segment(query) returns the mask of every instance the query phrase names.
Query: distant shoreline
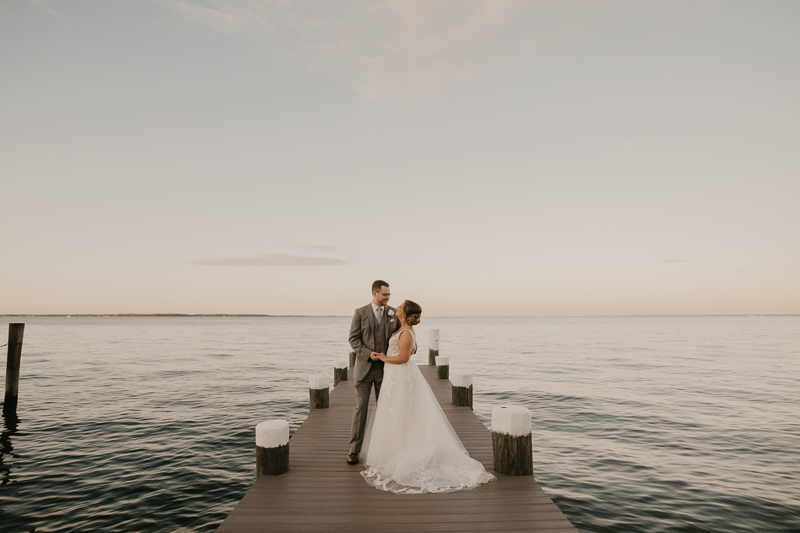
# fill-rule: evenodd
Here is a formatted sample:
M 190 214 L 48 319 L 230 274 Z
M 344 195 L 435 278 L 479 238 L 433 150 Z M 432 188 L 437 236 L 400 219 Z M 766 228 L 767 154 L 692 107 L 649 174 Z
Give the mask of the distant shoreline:
M 0 314 L 0 317 L 111 317 L 174 317 L 178 318 L 207 317 L 232 317 L 236 318 L 249 317 L 290 318 L 349 318 L 351 315 L 281 315 L 259 314 L 191 314 L 169 313 L 138 314 L 132 313 L 119 313 L 117 314 Z M 556 315 L 545 315 L 539 316 L 535 315 L 517 316 L 432 316 L 428 318 L 630 318 L 671 317 L 796 317 L 800 314 L 710 314 L 700 315 L 691 314 L 687 315 Z
M 117 314 L 12 314 L 0 315 L 6 317 L 338 317 L 338 315 L 279 315 L 257 314 L 190 314 L 168 313 L 140 314 L 122 313 Z

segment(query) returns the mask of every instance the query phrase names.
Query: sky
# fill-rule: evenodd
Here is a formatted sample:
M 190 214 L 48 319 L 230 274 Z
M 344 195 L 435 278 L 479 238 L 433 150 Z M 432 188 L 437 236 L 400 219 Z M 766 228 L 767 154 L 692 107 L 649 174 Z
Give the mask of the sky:
M 800 313 L 800 3 L 795 1 L 480 1 L 458 0 L 321 1 L 191 0 L 0 0 L 0 314 L 163 313 L 347 315 L 370 300 L 370 284 L 377 278 L 390 282 L 393 305 L 412 298 L 428 316 L 546 316 Z

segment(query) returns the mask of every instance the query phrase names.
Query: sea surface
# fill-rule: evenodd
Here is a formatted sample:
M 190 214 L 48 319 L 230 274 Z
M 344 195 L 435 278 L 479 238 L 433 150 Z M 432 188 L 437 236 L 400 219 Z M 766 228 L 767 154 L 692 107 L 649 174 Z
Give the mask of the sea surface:
M 420 348 L 417 363 L 426 364 L 428 328 L 440 328 L 440 354 L 450 356 L 452 369 L 468 369 L 474 373 L 476 414 L 489 426 L 492 408 L 503 403 L 523 404 L 532 412 L 535 478 L 581 532 L 799 532 L 800 520 L 800 317 L 623 317 L 617 318 L 431 318 L 417 326 Z M 163 532 L 214 531 L 254 481 L 254 425 L 269 418 L 285 418 L 294 432 L 308 414 L 308 374 L 331 373 L 333 364 L 347 360 L 349 318 L 185 317 L 146 318 L 130 317 L 0 317 L 2 343 L 8 322 L 25 322 L 18 419 L 5 418 L 0 445 L 0 529 L 4 532 Z

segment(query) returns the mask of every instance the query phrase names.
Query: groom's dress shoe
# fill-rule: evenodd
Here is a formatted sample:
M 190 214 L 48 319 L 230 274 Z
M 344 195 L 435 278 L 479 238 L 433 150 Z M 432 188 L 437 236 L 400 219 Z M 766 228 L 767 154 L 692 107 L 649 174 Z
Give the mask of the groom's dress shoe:
M 359 454 L 355 453 L 352 453 L 348 455 L 347 459 L 347 463 L 350 465 L 354 465 L 358 463 L 358 460 Z

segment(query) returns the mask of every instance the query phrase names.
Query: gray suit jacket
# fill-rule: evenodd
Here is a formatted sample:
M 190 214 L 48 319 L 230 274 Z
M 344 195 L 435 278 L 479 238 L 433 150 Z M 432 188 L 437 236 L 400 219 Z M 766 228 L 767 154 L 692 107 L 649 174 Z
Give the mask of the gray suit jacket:
M 371 368 L 372 362 L 369 356 L 371 352 L 375 351 L 375 336 L 378 329 L 378 324 L 372 309 L 371 303 L 356 309 L 352 320 L 349 338 L 350 346 L 356 354 L 354 372 L 354 380 L 358 381 L 363 379 Z M 396 308 L 385 306 L 383 320 L 387 321 L 385 345 L 388 350 L 388 342 L 390 338 L 400 327 L 400 321 L 394 316 L 388 316 L 388 308 L 396 314 Z

